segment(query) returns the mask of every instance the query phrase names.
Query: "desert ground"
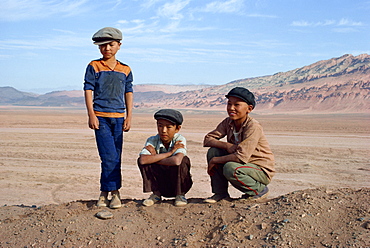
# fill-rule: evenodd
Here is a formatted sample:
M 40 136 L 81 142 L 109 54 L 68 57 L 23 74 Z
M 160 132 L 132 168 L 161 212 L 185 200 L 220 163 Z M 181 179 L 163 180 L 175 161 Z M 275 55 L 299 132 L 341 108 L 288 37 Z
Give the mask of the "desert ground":
M 181 132 L 187 138 L 188 154 L 191 160 L 194 185 L 188 194 L 189 204 L 183 208 L 177 208 L 172 205 L 172 199 L 167 199 L 161 203 L 148 208 L 141 206 L 141 200 L 150 195 L 142 193 L 141 176 L 136 164 L 138 154 L 148 136 L 156 134 L 155 122 L 152 115 L 157 109 L 135 110 L 131 129 L 125 136 L 122 167 L 123 183 L 121 196 L 124 207 L 116 210 L 104 209 L 113 213 L 113 219 L 100 220 L 94 215 L 101 210 L 94 205 L 99 194 L 100 163 L 95 143 L 93 131 L 88 128 L 86 110 L 77 108 L 43 108 L 2 106 L 0 113 L 0 247 L 227 247 L 370 247 L 369 233 L 370 223 L 370 114 L 262 114 L 257 111 L 252 114 L 262 125 L 275 155 L 277 173 L 269 186 L 270 194 L 267 200 L 257 203 L 246 202 L 238 199 L 242 194 L 230 187 L 231 198 L 212 205 L 202 203 L 202 199 L 211 196 L 210 181 L 206 171 L 206 149 L 202 145 L 204 135 L 213 129 L 226 115 L 225 111 L 181 110 L 185 119 Z

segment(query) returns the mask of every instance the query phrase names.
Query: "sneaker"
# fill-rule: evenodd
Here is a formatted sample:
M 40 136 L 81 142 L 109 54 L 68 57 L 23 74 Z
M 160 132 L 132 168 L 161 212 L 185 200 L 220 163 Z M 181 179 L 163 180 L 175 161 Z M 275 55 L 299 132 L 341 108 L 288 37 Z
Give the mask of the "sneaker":
M 112 209 L 116 209 L 122 207 L 122 206 L 119 193 L 115 194 L 113 194 L 112 197 L 109 207 Z
M 174 205 L 177 207 L 182 207 L 187 205 L 187 200 L 184 195 L 177 195 L 175 199 L 175 201 Z
M 109 201 L 106 196 L 99 196 L 99 198 L 96 205 L 98 207 L 107 207 L 109 205 Z
M 144 200 L 142 204 L 143 204 L 143 205 L 148 207 L 153 205 L 157 202 L 161 200 L 161 197 L 154 194 L 150 194 L 152 195 L 147 199 Z
M 229 194 L 227 193 L 223 193 L 225 194 L 215 194 L 211 197 L 204 200 L 204 203 L 210 203 L 212 204 L 217 202 L 223 199 L 228 198 L 229 198 Z
M 242 199 L 245 199 L 249 201 L 259 201 L 263 199 L 267 198 L 267 197 L 269 194 L 269 190 L 267 186 L 262 190 L 262 191 L 257 194 L 259 195 L 252 196 L 245 194 L 242 196 Z

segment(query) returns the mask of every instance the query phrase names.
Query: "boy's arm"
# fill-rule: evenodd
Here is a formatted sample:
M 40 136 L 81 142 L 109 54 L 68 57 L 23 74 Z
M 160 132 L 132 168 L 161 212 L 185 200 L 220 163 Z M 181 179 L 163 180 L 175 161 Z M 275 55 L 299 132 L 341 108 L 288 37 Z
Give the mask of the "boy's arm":
M 228 151 L 228 153 L 232 153 L 236 152 L 237 146 L 237 145 L 227 142 L 218 140 L 214 138 L 210 138 L 209 140 L 208 138 L 207 145 L 205 146 L 209 147 L 213 147 L 223 149 Z
M 151 154 L 152 155 L 141 154 L 139 158 L 139 162 L 144 165 L 147 164 L 152 164 L 154 163 L 163 165 L 168 166 L 179 166 L 181 163 L 184 156 L 184 154 L 180 152 L 174 155 L 173 155 L 177 149 L 184 148 L 184 144 L 181 143 L 181 141 L 177 141 L 174 146 L 171 150 L 165 153 L 161 153 L 157 154 L 153 146 L 149 145 L 145 147 Z
M 219 140 L 221 139 L 227 135 L 227 130 L 229 127 L 229 125 L 226 118 L 222 122 L 217 125 L 216 129 L 212 131 L 205 135 L 203 143 L 204 148 L 205 147 L 213 147 L 223 149 L 228 151 L 228 153 L 232 153 L 236 152 L 237 145 L 235 145 L 231 143 Z
M 184 155 L 183 153 L 178 153 L 174 155 L 161 160 L 157 162 L 158 164 L 168 166 L 179 166 L 181 163 L 183 159 Z
M 124 121 L 123 127 L 123 131 L 126 132 L 127 132 L 130 130 L 131 126 L 132 113 L 133 103 L 133 92 L 128 92 L 123 96 L 125 97 L 126 111 L 126 117 Z
M 209 161 L 207 171 L 210 176 L 211 176 L 214 174 L 213 169 L 215 166 L 218 166 L 218 164 L 224 164 L 228 162 L 236 162 L 240 163 L 241 162 L 239 158 L 237 157 L 235 153 L 234 153 L 218 157 L 214 157 Z
M 99 129 L 99 123 L 98 119 L 95 114 L 93 108 L 93 103 L 92 90 L 85 90 L 84 93 L 86 107 L 89 120 L 88 119 L 88 124 L 91 129 Z

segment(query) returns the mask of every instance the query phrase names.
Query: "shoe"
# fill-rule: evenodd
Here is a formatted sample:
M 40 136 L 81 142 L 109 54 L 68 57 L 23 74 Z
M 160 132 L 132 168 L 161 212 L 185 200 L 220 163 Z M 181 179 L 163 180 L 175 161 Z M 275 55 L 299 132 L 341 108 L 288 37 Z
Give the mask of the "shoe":
M 258 193 L 258 195 L 251 196 L 246 194 L 245 193 L 242 197 L 242 199 L 245 199 L 249 201 L 259 201 L 263 199 L 267 198 L 267 197 L 269 194 L 269 190 L 267 186 L 262 190 L 262 191 Z
M 177 207 L 181 207 L 186 206 L 188 202 L 187 201 L 187 200 L 184 195 L 177 195 L 175 199 L 175 201 L 174 205 Z
M 112 209 L 116 209 L 122 207 L 121 201 L 119 193 L 115 194 L 113 194 L 112 197 L 109 207 Z
M 204 203 L 210 203 L 212 204 L 217 202 L 223 199 L 228 198 L 230 197 L 228 193 L 223 193 L 225 194 L 215 194 L 211 197 L 204 200 Z
M 107 207 L 109 205 L 109 201 L 106 196 L 99 196 L 99 198 L 96 205 L 98 207 Z
M 144 200 L 142 204 L 143 204 L 143 205 L 148 207 L 153 205 L 157 202 L 161 200 L 161 197 L 154 194 L 150 194 L 152 195 L 147 199 Z

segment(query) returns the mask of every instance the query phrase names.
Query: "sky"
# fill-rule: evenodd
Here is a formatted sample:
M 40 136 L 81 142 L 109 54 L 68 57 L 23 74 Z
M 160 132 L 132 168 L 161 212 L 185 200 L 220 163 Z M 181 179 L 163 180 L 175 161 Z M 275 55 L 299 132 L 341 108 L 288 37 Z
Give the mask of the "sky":
M 134 78 L 134 84 L 196 84 L 219 85 L 246 78 L 270 75 L 295 69 L 320 61 L 348 54 L 357 55 L 365 53 L 370 54 L 370 0 L 168 0 L 5 0 L 1 0 L 0 5 L 0 65 L 1 69 L 0 86 L 10 86 L 22 91 L 42 93 L 58 90 L 82 90 L 86 66 L 90 61 L 101 57 L 98 47 L 92 43 L 91 37 L 99 29 L 105 27 L 114 27 L 121 30 L 124 38 L 117 59 L 131 67 Z

